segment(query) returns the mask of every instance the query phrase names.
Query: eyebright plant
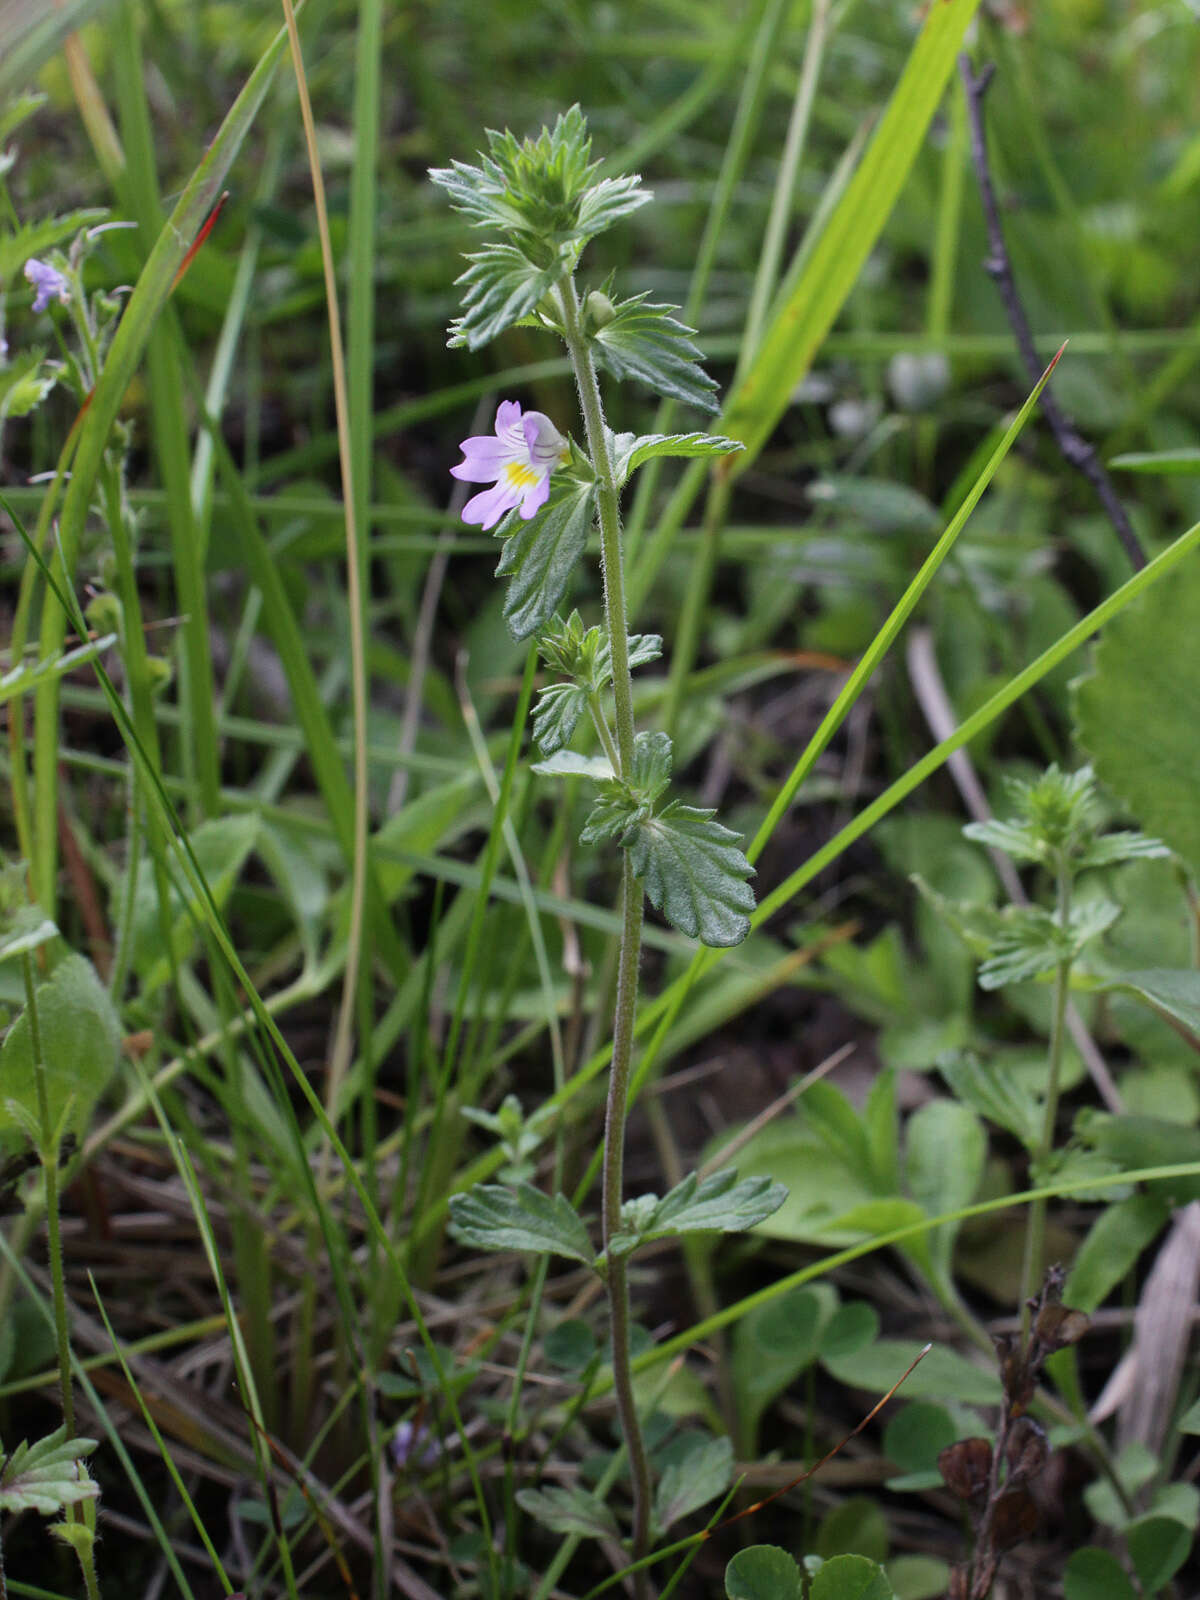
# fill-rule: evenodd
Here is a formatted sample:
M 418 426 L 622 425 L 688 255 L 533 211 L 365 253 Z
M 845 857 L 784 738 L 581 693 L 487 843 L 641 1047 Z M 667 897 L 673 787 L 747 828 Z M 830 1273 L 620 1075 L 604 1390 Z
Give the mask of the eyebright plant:
M 602 1175 L 602 1250 L 595 1253 L 585 1222 L 564 1194 L 548 1196 L 527 1183 L 480 1186 L 451 1203 L 457 1237 L 476 1248 L 525 1250 L 585 1262 L 603 1278 L 608 1294 L 615 1394 L 630 1464 L 634 1561 L 645 1557 L 656 1522 L 649 1464 L 632 1386 L 627 1263 L 641 1244 L 698 1229 L 721 1232 L 752 1227 L 780 1206 L 786 1191 L 761 1179 L 738 1183 L 733 1172 L 688 1177 L 666 1197 L 623 1195 L 623 1152 L 645 896 L 680 932 L 713 946 L 737 945 L 750 930 L 752 872 L 735 835 L 705 810 L 668 797 L 673 746 L 667 733 L 635 728 L 631 671 L 662 654 L 660 637 L 629 634 L 620 517 L 620 493 L 642 464 L 659 456 L 720 458 L 743 448 L 738 441 L 703 432 L 641 436 L 614 433 L 606 426 L 598 370 L 711 413 L 715 386 L 674 306 L 650 303 L 644 293 L 621 300 L 612 279 L 581 290 L 575 278 L 588 241 L 651 201 L 638 176 L 600 177 L 580 108 L 574 107 L 532 140 L 492 131 L 478 165 L 457 162 L 430 175 L 471 224 L 494 237 L 470 255 L 461 278 L 462 314 L 450 325 L 449 344 L 476 350 L 517 324 L 561 337 L 575 373 L 583 422 L 583 443 L 562 436 L 555 422 L 508 399 L 499 406 L 493 434 L 466 439 L 453 474 L 462 481 L 493 485 L 466 502 L 463 520 L 495 531 L 504 540 L 497 574 L 509 580 L 503 611 L 515 638 L 536 637 L 542 660 L 560 680 L 543 689 L 532 718 L 541 775 L 589 778 L 598 789 L 581 841 L 618 846 L 621 853 L 621 936 Z M 577 611 L 564 618 L 558 609 L 597 524 L 604 597 L 603 623 L 586 627 Z M 598 754 L 568 748 L 582 728 L 592 730 Z

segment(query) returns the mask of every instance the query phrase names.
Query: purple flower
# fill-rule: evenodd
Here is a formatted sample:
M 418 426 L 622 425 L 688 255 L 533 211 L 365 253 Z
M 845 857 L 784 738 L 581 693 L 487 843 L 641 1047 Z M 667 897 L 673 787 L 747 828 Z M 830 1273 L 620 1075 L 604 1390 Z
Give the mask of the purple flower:
M 529 520 L 548 499 L 550 475 L 568 456 L 567 443 L 547 416 L 535 410 L 522 414 L 520 403 L 506 400 L 498 406 L 493 436 L 473 436 L 460 444 L 465 459 L 450 469 L 453 476 L 469 483 L 492 483 L 494 487 L 472 497 L 463 508 L 463 521 L 489 530 L 508 512 L 519 505 L 521 518 Z
M 424 1425 L 416 1425 L 406 1418 L 396 1425 L 389 1447 L 394 1465 L 399 1469 L 405 1469 L 414 1459 L 418 1466 L 429 1468 L 436 1462 L 440 1454 L 440 1448 Z
M 36 258 L 31 258 L 25 263 L 24 276 L 34 286 L 36 293 L 32 308 L 35 313 L 43 312 L 55 298 L 61 303 L 66 303 L 70 296 L 70 287 L 66 276 L 50 265 Z

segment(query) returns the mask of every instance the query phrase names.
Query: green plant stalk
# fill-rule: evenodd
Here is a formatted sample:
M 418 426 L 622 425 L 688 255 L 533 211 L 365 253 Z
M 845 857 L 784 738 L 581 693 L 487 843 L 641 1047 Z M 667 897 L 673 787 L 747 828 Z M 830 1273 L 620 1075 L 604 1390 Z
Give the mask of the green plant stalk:
M 1057 964 L 1054 981 L 1051 1030 L 1048 1049 L 1046 1094 L 1041 1135 L 1035 1155 L 1036 1170 L 1043 1176 L 1053 1150 L 1070 985 L 1072 959 L 1068 957 Z M 1027 1341 L 1030 1329 L 1031 1299 L 1038 1291 L 1044 1263 L 1047 1197 L 1032 1200 L 1028 1214 L 1021 1284 L 1020 1305 L 1022 1340 Z M 1072 883 L 1069 866 L 1060 850 L 1057 865 L 1057 896 L 1056 919 L 1063 932 L 1067 932 Z
M 32 956 L 25 951 L 21 958 L 41 1135 L 40 1154 L 45 1182 L 49 1262 L 51 1278 L 63 1419 L 69 1439 L 76 1436 L 71 1360 L 58 1206 L 58 1145 L 50 1115 L 46 1065 L 44 1057 Z
M 578 296 L 572 279 L 559 286 L 564 335 L 575 374 L 590 454 L 596 475 L 606 625 L 611 655 L 619 776 L 632 775 L 634 752 L 634 712 L 619 514 L 619 495 L 613 474 L 596 371 L 581 327 Z M 638 973 L 644 902 L 627 852 L 623 858 L 621 900 L 622 927 L 610 1073 L 605 1122 L 602 1191 L 602 1240 L 605 1253 L 619 1228 L 623 1187 L 623 1157 L 638 989 Z M 606 1279 L 610 1315 L 614 1379 L 619 1417 L 629 1453 L 633 1491 L 633 1548 L 635 1561 L 648 1553 L 652 1491 L 649 1464 L 639 1422 L 631 1370 L 629 1294 L 626 1261 L 609 1258 Z M 644 1592 L 644 1580 L 638 1580 L 634 1592 L 639 1598 Z

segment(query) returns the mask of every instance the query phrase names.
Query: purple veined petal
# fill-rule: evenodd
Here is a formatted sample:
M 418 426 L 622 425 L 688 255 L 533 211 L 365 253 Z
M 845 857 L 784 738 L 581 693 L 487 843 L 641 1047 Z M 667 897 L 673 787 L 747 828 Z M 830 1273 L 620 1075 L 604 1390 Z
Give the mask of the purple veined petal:
M 464 455 L 470 458 L 474 457 L 493 456 L 502 461 L 508 454 L 505 442 L 492 435 L 472 436 L 461 442 L 460 447 Z
M 525 520 L 530 520 L 541 507 L 547 502 L 549 495 L 549 474 L 540 476 L 538 480 L 525 494 L 520 507 L 520 515 Z
M 548 417 L 542 413 L 533 411 L 525 414 L 522 425 L 524 438 L 532 465 L 551 471 L 561 462 L 566 450 L 566 441 Z
M 519 427 L 522 415 L 522 409 L 520 403 L 516 401 L 507 400 L 500 403 L 497 410 L 494 427 L 494 431 L 498 437 L 515 427 Z
M 466 459 L 450 468 L 450 474 L 461 481 L 482 483 L 495 481 L 500 478 L 509 459 L 508 453 L 499 441 L 492 439 L 487 441 L 487 448 L 470 451 L 466 446 L 476 441 L 465 441 L 462 448 Z
M 464 506 L 462 512 L 462 522 L 471 525 L 479 525 L 486 531 L 490 530 L 503 516 L 517 504 L 520 498 L 520 490 L 502 481 L 492 488 L 472 497 Z

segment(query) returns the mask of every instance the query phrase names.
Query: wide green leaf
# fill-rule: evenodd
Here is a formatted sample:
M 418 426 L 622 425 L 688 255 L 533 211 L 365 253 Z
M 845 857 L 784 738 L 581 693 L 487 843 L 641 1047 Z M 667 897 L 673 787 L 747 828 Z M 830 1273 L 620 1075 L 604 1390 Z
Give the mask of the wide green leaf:
M 654 1524 L 662 1532 L 719 1496 L 728 1488 L 732 1476 L 733 1460 L 732 1442 L 727 1438 L 697 1437 L 681 1460 L 670 1462 L 663 1470 L 656 1488 L 653 1515 Z
M 495 575 L 511 578 L 502 609 L 515 638 L 524 639 L 549 622 L 567 588 L 575 568 L 584 551 L 594 518 L 596 485 L 568 480 L 552 487 L 548 501 L 530 520 L 524 522 L 516 511 L 510 513 L 500 528 L 506 539 Z
M 978 1365 L 948 1347 L 936 1346 L 907 1374 L 900 1392 L 907 1399 L 958 1400 L 969 1404 L 992 1405 L 1000 1400 L 1000 1384 L 995 1372 Z M 823 1364 L 841 1383 L 881 1396 L 898 1381 L 925 1347 L 916 1341 L 883 1339 L 870 1346 L 845 1356 L 822 1356 Z
M 1156 1118 L 1126 1114 L 1119 1117 L 1095 1110 L 1084 1110 L 1076 1118 L 1076 1133 L 1081 1140 L 1123 1171 L 1200 1162 L 1200 1130 Z M 1185 1204 L 1200 1197 L 1200 1176 L 1155 1180 L 1147 1186 L 1150 1192 L 1164 1197 L 1172 1206 Z
M 524 1489 L 517 1492 L 517 1503 L 542 1526 L 557 1534 L 575 1534 L 585 1537 L 615 1539 L 620 1536 L 616 1518 L 610 1507 L 593 1493 L 580 1486 L 562 1487 L 553 1486 L 542 1490 Z
M 797 1287 L 746 1314 L 733 1332 L 731 1370 L 740 1428 L 752 1447 L 756 1440 L 759 1421 L 767 1406 L 816 1360 L 837 1304 L 836 1292 L 827 1284 Z
M 564 1194 L 549 1195 L 525 1183 L 516 1186 L 482 1185 L 450 1198 L 451 1229 L 461 1242 L 479 1249 L 528 1251 L 555 1254 L 590 1265 L 595 1258 L 585 1224 Z
M 1149 1515 L 1130 1522 L 1125 1531 L 1130 1556 L 1145 1595 L 1154 1595 L 1170 1580 L 1188 1558 L 1193 1542 L 1193 1530 L 1172 1518 L 1159 1515 Z
M 778 1546 L 768 1545 L 754 1545 L 740 1551 L 727 1563 L 724 1582 L 727 1600 L 803 1600 L 803 1585 L 800 1569 L 792 1556 Z
M 258 818 L 250 812 L 227 815 L 201 824 L 188 835 L 194 858 L 217 908 L 225 907 L 255 845 L 259 828 Z M 169 980 L 171 961 L 164 950 L 154 863 L 145 859 L 140 862 L 133 900 L 132 943 L 134 965 L 141 976 L 144 993 L 154 992 Z M 189 886 L 185 891 L 174 885 L 169 898 L 168 915 L 175 961 L 181 962 L 196 942 L 203 922 L 202 896 Z
M 120 1022 L 107 991 L 89 960 L 73 952 L 59 962 L 48 981 L 37 986 L 36 994 L 51 1127 L 56 1127 L 69 1099 L 73 1097 L 70 1127 L 78 1134 L 85 1129 L 94 1106 L 117 1068 L 121 1038 Z M 7 1033 L 0 1051 L 0 1131 L 22 1120 L 5 1103 L 12 1100 L 34 1119 L 38 1117 L 37 1083 L 28 1011 L 22 1011 Z
M 960 1437 L 961 1427 L 946 1407 L 931 1401 L 918 1401 L 905 1406 L 889 1419 L 884 1434 L 884 1455 L 901 1471 L 888 1480 L 888 1487 L 894 1491 L 918 1491 L 938 1487 L 944 1482 L 937 1458 L 943 1449 L 953 1444 Z
M 1104 629 L 1094 657 L 1094 671 L 1077 686 L 1075 696 L 1076 731 L 1098 777 L 1140 823 L 1183 856 L 1193 869 L 1200 868 L 1200 739 L 1200 631 L 1195 624 L 1200 611 L 1200 566 L 1194 560 L 1183 566 L 1171 584 L 1158 585 L 1130 605 Z
M 97 1441 L 86 1437 L 67 1438 L 67 1429 L 63 1424 L 53 1433 L 30 1446 L 23 1440 L 0 1467 L 0 1511 L 13 1512 L 35 1510 L 46 1516 L 54 1515 L 66 1507 L 95 1497 L 99 1493 L 98 1485 L 88 1477 L 79 1478 L 79 1462 L 96 1448 Z
M 1161 968 L 1121 973 L 1105 980 L 1103 988 L 1121 990 L 1134 994 L 1200 1038 L 1200 971 L 1193 969 L 1174 969 Z
M 532 718 L 533 737 L 544 755 L 550 755 L 568 745 L 581 718 L 585 715 L 588 705 L 588 691 L 576 683 L 558 683 L 549 685 L 541 690 Z
M 1096 1310 L 1132 1269 L 1143 1251 L 1153 1240 L 1168 1220 L 1170 1210 L 1160 1197 L 1152 1193 L 1136 1193 L 1105 1209 L 1095 1221 L 1075 1256 L 1063 1290 L 1064 1302 L 1087 1313 Z
M 656 816 L 638 824 L 627 842 L 634 871 L 651 902 L 680 931 L 712 947 L 727 947 L 740 943 L 749 931 L 755 896 L 747 881 L 753 874 L 734 833 L 712 819 L 715 813 L 674 801 Z
M 1074 1552 L 1069 1558 L 1063 1573 L 1063 1588 L 1064 1600 L 1137 1600 L 1136 1591 L 1120 1564 L 1110 1552 L 1096 1547 L 1087 1546 Z
M 847 1554 L 837 1556 L 823 1563 L 814 1576 L 809 1592 L 809 1600 L 894 1600 L 894 1591 L 884 1569 L 865 1556 Z
M 760 1176 L 737 1181 L 736 1171 L 730 1167 L 701 1179 L 693 1172 L 661 1199 L 652 1194 L 639 1197 L 622 1206 L 621 1230 L 611 1238 L 609 1249 L 613 1255 L 625 1255 L 650 1240 L 696 1232 L 714 1231 L 727 1232 L 744 1231 L 757 1225 L 777 1210 L 787 1196 L 782 1185 Z
M 938 1069 L 958 1100 L 1014 1135 L 1031 1151 L 1040 1141 L 1042 1119 L 1039 1106 L 1025 1084 L 1011 1072 L 969 1051 L 944 1054 L 938 1061 Z
M 911 1194 L 929 1216 L 938 1216 L 966 1207 L 974 1199 L 982 1179 L 988 1144 L 983 1128 L 972 1108 L 947 1099 L 934 1099 L 910 1116 L 906 1130 L 906 1179 Z M 959 1225 L 943 1224 L 927 1236 L 930 1255 L 943 1283 L 949 1283 L 952 1249 Z

